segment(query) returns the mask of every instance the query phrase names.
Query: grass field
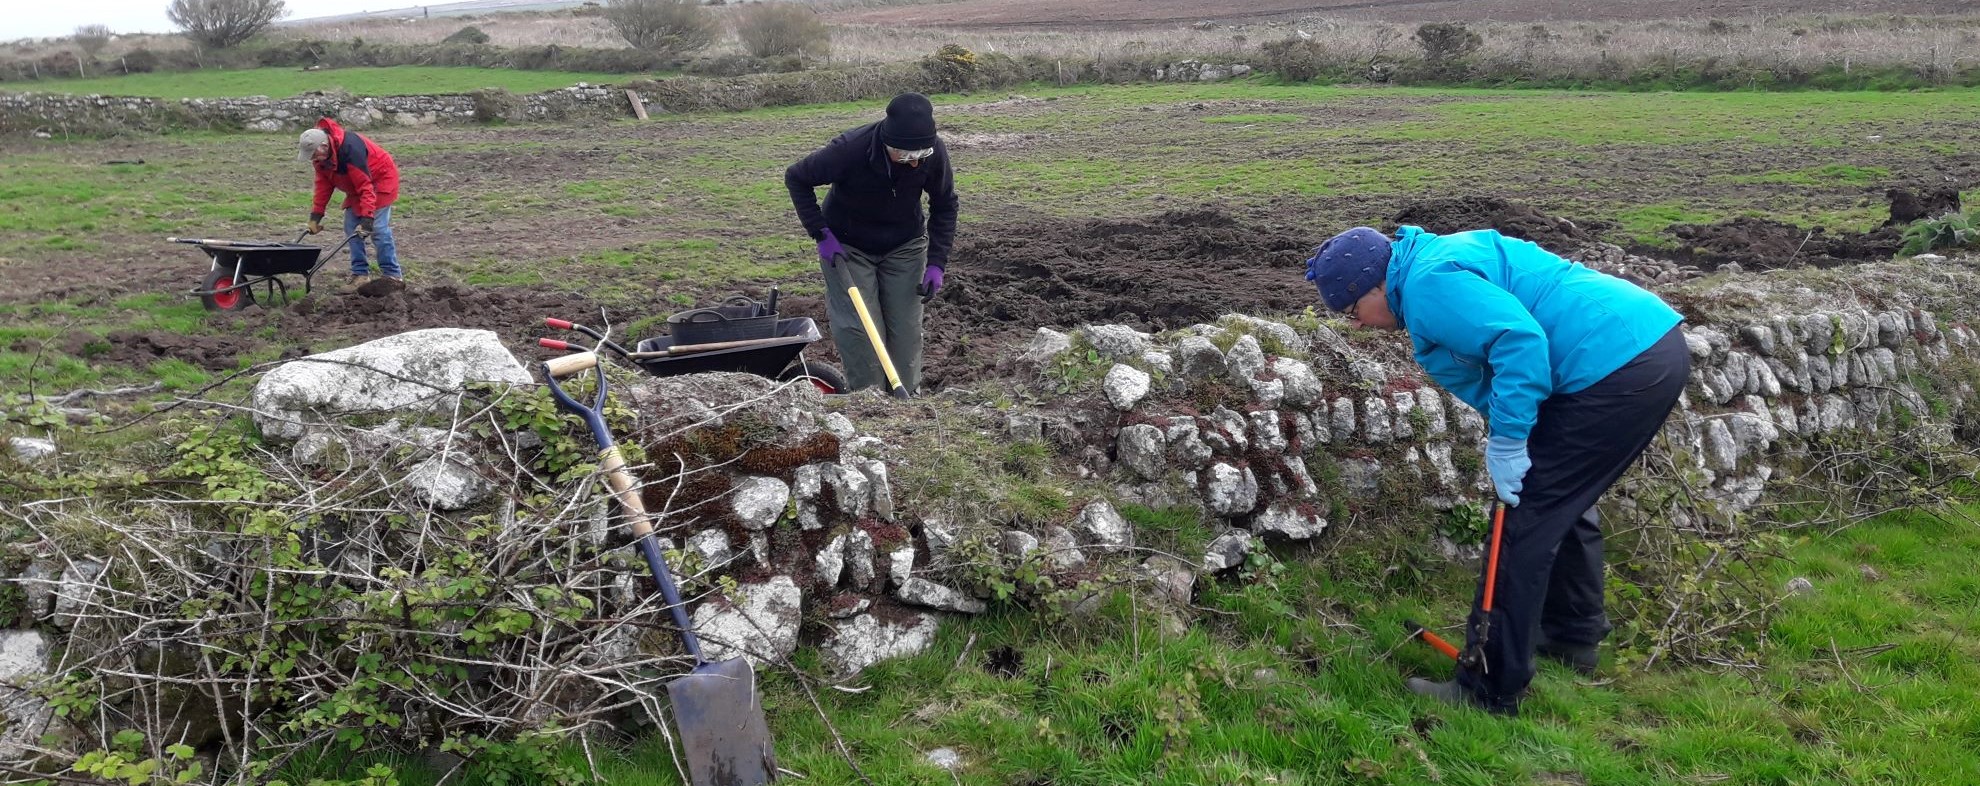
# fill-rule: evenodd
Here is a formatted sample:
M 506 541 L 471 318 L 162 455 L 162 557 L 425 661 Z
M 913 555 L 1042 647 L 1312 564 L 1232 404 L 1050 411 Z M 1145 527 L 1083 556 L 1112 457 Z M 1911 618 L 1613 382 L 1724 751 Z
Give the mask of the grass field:
M 1464 194 L 1503 195 L 1601 230 L 1611 241 L 1655 247 L 1672 243 L 1667 226 L 1754 214 L 1808 226 L 1862 230 L 1882 221 L 1885 185 L 1980 176 L 1980 165 L 1962 153 L 1980 143 L 1980 92 L 1671 94 L 1388 90 L 1243 84 L 1029 90 L 1022 100 L 991 96 L 942 100 L 941 123 L 954 136 L 964 241 L 1023 225 L 1131 217 L 1202 206 L 1284 227 L 1307 247 L 1346 225 L 1378 222 L 1412 200 Z M 782 168 L 836 133 L 879 115 L 876 105 L 830 105 L 589 126 L 443 127 L 370 131 L 401 164 L 404 191 L 394 217 L 412 279 L 576 293 L 598 304 L 662 311 L 740 286 L 782 283 L 793 293 L 816 292 L 807 243 L 795 224 L 781 181 Z M 86 354 L 94 338 L 115 331 L 164 331 L 240 341 L 239 362 L 272 357 L 288 345 L 371 338 L 363 329 L 299 339 L 275 334 L 272 312 L 209 317 L 184 295 L 206 264 L 197 250 L 161 242 L 168 235 L 290 240 L 307 212 L 310 175 L 293 161 L 288 135 L 187 134 L 94 141 L 25 140 L 0 155 L 0 352 L 0 386 L 19 391 L 31 364 L 42 391 L 147 378 L 151 369 Z M 974 264 L 966 241 L 951 275 L 965 284 Z M 207 359 L 207 374 L 233 368 Z
M 1663 667 L 1647 673 L 1606 667 L 1593 681 L 1546 663 L 1519 720 L 1507 720 L 1410 697 L 1400 687 L 1405 676 L 1447 676 L 1449 661 L 1402 638 L 1401 619 L 1458 620 L 1472 576 L 1463 570 L 1401 581 L 1364 553 L 1286 554 L 1288 571 L 1268 584 L 1206 587 L 1198 605 L 1210 610 L 1182 636 L 1164 632 L 1154 617 L 1121 603 L 1081 624 L 1048 626 L 1025 614 L 995 614 L 946 626 L 937 645 L 924 655 L 875 667 L 856 681 L 857 694 L 820 689 L 827 716 L 875 784 L 1420 784 L 1787 785 L 1947 784 L 1980 782 L 1980 709 L 1970 699 L 1980 685 L 1980 580 L 1969 567 L 1980 558 L 1980 530 L 1971 519 L 1903 513 L 1798 541 L 1767 573 L 1775 588 L 1807 576 L 1816 589 L 1785 601 L 1766 635 L 1758 672 Z M 858 783 L 819 716 L 786 674 L 767 678 L 765 702 L 783 763 L 814 783 Z M 605 778 L 622 786 L 677 784 L 664 743 L 654 741 L 605 756 Z M 923 760 L 927 750 L 956 749 L 967 764 L 954 778 Z M 296 777 L 354 772 L 366 763 L 333 758 L 297 769 Z M 390 761 L 406 786 L 431 785 L 435 775 L 408 761 Z
M 291 68 L 265 68 L 242 70 L 205 70 L 181 73 L 149 73 L 82 79 L 64 79 L 0 85 L 0 89 L 14 91 L 152 97 L 165 99 L 264 96 L 283 99 L 313 91 L 342 91 L 357 95 L 381 96 L 460 93 L 486 88 L 502 88 L 514 93 L 531 93 L 571 86 L 581 81 L 593 84 L 626 82 L 644 75 L 456 67 L 396 66 L 392 67 L 364 67 L 310 71 Z

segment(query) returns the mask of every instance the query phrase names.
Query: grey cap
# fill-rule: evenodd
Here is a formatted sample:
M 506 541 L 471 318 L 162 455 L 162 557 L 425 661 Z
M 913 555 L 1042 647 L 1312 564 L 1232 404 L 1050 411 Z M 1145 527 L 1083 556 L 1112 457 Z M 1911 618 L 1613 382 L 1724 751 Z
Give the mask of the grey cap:
M 297 160 L 303 162 L 312 162 L 315 151 L 329 143 L 328 133 L 319 128 L 312 128 L 300 134 L 299 149 Z

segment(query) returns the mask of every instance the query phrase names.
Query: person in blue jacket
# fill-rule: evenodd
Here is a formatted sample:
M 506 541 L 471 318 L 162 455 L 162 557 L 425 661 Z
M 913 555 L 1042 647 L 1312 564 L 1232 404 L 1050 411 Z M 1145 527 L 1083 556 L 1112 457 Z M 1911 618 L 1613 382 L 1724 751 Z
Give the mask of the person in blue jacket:
M 1596 502 L 1649 445 L 1674 407 L 1689 375 L 1690 361 L 1677 312 L 1646 290 L 1559 257 L 1532 243 L 1485 230 L 1438 235 L 1405 225 L 1393 240 L 1373 228 L 1355 228 L 1326 241 L 1307 262 L 1307 275 L 1330 310 L 1345 313 L 1355 326 L 1408 331 L 1417 363 L 1440 385 L 1479 411 L 1490 425 L 1485 464 L 1505 513 L 1490 632 L 1483 647 L 1483 670 L 1460 667 L 1454 682 L 1408 681 L 1413 692 L 1511 715 L 1534 673 L 1535 651 L 1591 674 L 1597 665 L 1597 648 L 1610 629 L 1603 607 L 1603 557 Z M 1475 600 L 1467 634 L 1475 641 L 1484 616 Z

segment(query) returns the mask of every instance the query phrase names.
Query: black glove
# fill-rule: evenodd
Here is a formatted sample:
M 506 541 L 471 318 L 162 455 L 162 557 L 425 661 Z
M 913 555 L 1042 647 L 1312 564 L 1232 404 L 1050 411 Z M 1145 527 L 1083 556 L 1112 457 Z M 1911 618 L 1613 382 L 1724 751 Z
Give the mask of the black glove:
M 357 227 L 359 234 L 363 236 L 368 237 L 373 234 L 375 229 L 374 225 L 375 219 L 372 217 L 364 217 L 359 219 Z

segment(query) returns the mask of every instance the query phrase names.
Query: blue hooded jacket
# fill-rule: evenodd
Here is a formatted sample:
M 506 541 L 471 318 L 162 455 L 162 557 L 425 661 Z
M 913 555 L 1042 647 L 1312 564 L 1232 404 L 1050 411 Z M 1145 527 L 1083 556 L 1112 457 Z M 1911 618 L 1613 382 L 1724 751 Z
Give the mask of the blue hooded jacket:
M 1435 381 L 1486 416 L 1493 435 L 1525 440 L 1536 422 L 1540 403 L 1555 393 L 1572 394 L 1591 386 L 1647 350 L 1683 318 L 1651 292 L 1564 259 L 1527 241 L 1506 237 L 1491 229 L 1440 236 L 1406 225 L 1398 231 L 1387 272 L 1387 304 L 1411 337 L 1416 360 Z

